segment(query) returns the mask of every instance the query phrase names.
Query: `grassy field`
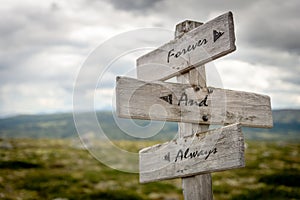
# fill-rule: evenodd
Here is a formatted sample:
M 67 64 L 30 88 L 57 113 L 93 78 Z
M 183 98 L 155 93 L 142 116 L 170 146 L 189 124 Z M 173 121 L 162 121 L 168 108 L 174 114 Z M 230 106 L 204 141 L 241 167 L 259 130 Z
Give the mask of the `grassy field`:
M 0 139 L 0 199 L 53 199 L 60 200 L 83 199 L 124 200 L 147 199 L 160 200 L 183 199 L 181 188 L 181 179 L 145 184 L 139 184 L 138 179 L 138 174 L 133 174 L 116 171 L 105 166 L 91 156 L 86 150 L 75 148 L 72 141 L 68 140 L 23 139 L 3 140 Z M 300 199 L 300 144 L 296 143 L 272 142 L 273 143 L 247 141 L 246 156 L 246 168 L 233 170 L 223 172 L 213 173 L 213 185 L 214 199 L 250 199 Z M 127 147 L 136 152 L 141 145 L 137 142 L 119 142 L 123 149 Z

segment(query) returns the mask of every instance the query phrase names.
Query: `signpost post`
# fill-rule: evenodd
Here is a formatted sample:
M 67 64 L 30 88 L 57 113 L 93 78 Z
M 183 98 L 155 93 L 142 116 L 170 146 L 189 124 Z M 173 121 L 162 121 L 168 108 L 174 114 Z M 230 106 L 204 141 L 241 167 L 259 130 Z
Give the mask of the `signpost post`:
M 118 117 L 173 121 L 178 122 L 178 138 L 168 142 L 143 149 L 139 152 L 140 160 L 140 182 L 143 183 L 181 177 L 184 197 L 188 200 L 213 199 L 211 172 L 227 170 L 244 166 L 244 139 L 241 130 L 241 126 L 268 128 L 273 126 L 270 98 L 268 96 L 251 93 L 213 88 L 206 85 L 205 63 L 225 55 L 236 50 L 232 12 L 228 12 L 204 24 L 192 21 L 184 21 L 176 26 L 175 39 L 153 51 L 137 59 L 137 75 L 140 80 L 123 77 L 117 77 L 116 97 Z M 208 130 L 210 124 L 220 124 L 226 126 L 213 130 Z M 161 82 L 177 75 L 177 83 Z

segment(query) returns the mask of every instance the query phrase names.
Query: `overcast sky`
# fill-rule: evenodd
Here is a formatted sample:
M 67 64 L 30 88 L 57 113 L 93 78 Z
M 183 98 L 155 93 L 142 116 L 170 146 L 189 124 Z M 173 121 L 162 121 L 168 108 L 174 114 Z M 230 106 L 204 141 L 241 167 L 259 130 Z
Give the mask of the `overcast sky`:
M 265 94 L 271 96 L 273 108 L 300 108 L 300 21 L 300 0 L 257 0 L 247 1 L 229 0 L 222 2 L 209 0 L 205 1 L 193 0 L 180 1 L 176 0 L 154 0 L 150 1 L 128 0 L 76 0 L 72 1 L 60 0 L 45 1 L 31 0 L 2 0 L 0 8 L 0 115 L 44 113 L 72 111 L 73 88 L 77 76 L 86 60 L 97 47 L 106 41 L 113 41 L 113 38 L 122 36 L 126 39 L 126 32 L 147 27 L 154 27 L 159 28 L 152 37 L 158 42 L 163 39 L 172 39 L 175 25 L 186 19 L 205 22 L 226 12 L 232 11 L 234 18 L 237 50 L 213 63 L 222 79 L 223 88 L 248 91 Z M 123 75 L 134 70 L 136 57 L 148 48 L 144 48 L 139 53 L 130 53 L 114 63 L 114 67 L 102 76 L 102 85 L 95 90 L 95 85 L 87 83 L 86 88 L 92 96 L 99 94 L 94 106 L 98 109 L 109 109 L 111 104 L 115 79 L 115 75 Z M 124 39 L 122 44 L 125 49 L 138 41 Z M 106 54 L 94 61 L 99 65 L 108 65 L 105 62 Z M 148 40 L 144 46 L 154 47 L 159 45 Z M 112 48 L 105 53 L 115 55 Z M 158 39 L 160 30 L 163 36 Z

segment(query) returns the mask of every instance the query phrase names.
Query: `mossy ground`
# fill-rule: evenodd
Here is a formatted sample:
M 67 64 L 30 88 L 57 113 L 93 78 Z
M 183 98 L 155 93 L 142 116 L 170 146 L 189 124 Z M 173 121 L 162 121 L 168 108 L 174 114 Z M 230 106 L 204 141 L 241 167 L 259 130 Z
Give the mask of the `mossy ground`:
M 146 184 L 139 184 L 138 179 L 138 174 L 133 174 L 121 172 L 107 167 L 92 157 L 87 150 L 75 148 L 70 140 L 13 139 L 0 142 L 5 142 L 11 145 L 0 149 L 0 199 L 97 199 L 110 200 L 161 199 L 182 199 L 181 183 L 180 179 Z M 246 156 L 246 167 L 242 169 L 231 170 L 222 172 L 213 173 L 213 185 L 214 199 L 300 199 L 300 144 L 294 143 L 272 142 L 273 143 L 247 141 Z M 139 142 L 127 142 L 115 142 L 121 147 L 132 151 L 136 151 L 146 144 L 142 144 Z

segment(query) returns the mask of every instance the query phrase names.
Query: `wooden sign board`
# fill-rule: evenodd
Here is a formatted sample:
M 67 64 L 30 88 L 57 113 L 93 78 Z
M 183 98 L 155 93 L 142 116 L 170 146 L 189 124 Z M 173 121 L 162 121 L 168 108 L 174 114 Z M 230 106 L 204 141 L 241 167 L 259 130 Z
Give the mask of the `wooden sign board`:
M 236 50 L 233 20 L 232 12 L 228 12 L 186 33 L 180 38 L 173 40 L 153 51 L 137 59 L 137 78 L 144 80 L 166 80 L 174 76 L 206 63 Z
M 226 170 L 230 169 L 243 167 L 245 166 L 244 155 L 244 140 L 240 124 L 234 124 L 228 126 L 206 132 L 193 135 L 150 147 L 144 149 L 139 152 L 140 178 L 140 182 L 142 183 L 188 176 L 199 174 Z
M 192 86 L 188 84 L 170 83 L 158 81 L 152 82 L 147 82 L 131 78 L 123 77 L 117 77 L 116 94 L 116 109 L 119 117 L 151 120 L 157 120 L 206 124 L 227 124 L 240 123 L 244 126 L 265 128 L 269 128 L 273 126 L 272 115 L 270 100 L 268 96 L 252 93 L 214 88 L 210 87 L 206 89 L 201 89 L 196 86 Z

